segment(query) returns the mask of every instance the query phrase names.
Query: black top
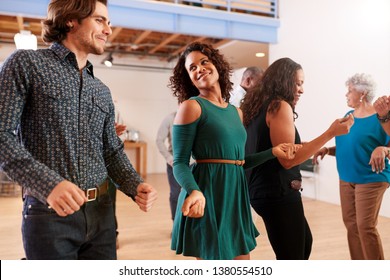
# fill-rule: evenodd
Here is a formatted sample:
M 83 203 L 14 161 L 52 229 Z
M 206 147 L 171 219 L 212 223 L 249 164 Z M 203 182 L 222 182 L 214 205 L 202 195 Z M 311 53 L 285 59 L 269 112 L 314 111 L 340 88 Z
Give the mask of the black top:
M 275 198 L 279 198 L 294 193 L 299 193 L 290 187 L 292 179 L 301 181 L 301 177 L 299 165 L 295 166 L 290 169 L 285 169 L 279 162 L 277 158 L 268 161 L 254 168 L 247 170 L 246 174 L 248 182 L 250 195 L 250 199 L 253 200 L 272 197 Z M 269 128 L 266 123 L 266 114 L 269 103 L 265 103 L 260 109 L 259 114 L 254 118 L 246 129 L 247 133 L 247 140 L 245 150 L 246 154 L 249 154 L 266 150 L 272 147 Z M 295 143 L 300 144 L 301 140 L 297 130 L 295 127 Z

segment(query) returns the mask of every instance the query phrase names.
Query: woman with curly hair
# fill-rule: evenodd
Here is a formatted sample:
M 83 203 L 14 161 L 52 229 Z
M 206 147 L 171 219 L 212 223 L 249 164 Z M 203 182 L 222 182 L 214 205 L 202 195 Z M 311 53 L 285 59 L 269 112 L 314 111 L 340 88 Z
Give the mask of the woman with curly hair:
M 189 45 L 180 57 L 173 71 L 169 85 L 180 104 L 173 126 L 173 173 L 182 188 L 179 198 L 172 234 L 171 248 L 177 253 L 202 259 L 250 259 L 249 254 L 256 246 L 257 230 L 253 224 L 246 181 L 243 166 L 253 166 L 275 157 L 292 158 L 301 145 L 282 144 L 261 153 L 245 157 L 244 151 L 246 135 L 242 120 L 241 110 L 228 103 L 232 86 L 230 80 L 231 68 L 219 51 L 206 44 L 196 42 Z M 192 154 L 196 162 L 190 169 L 189 162 Z
M 251 205 L 264 221 L 270 242 L 277 259 L 284 259 L 301 260 L 308 259 L 311 253 L 312 237 L 310 229 L 305 217 L 300 191 L 301 187 L 301 177 L 299 165 L 311 157 L 323 145 L 335 136 L 347 133 L 353 123 L 353 117 L 349 116 L 342 119 L 335 120 L 332 124 L 323 134 L 311 141 L 303 144 L 293 159 L 272 159 L 252 169 L 248 177 L 248 181 Z M 288 58 L 281 58 L 270 65 L 264 73 L 261 83 L 257 89 L 247 93 L 241 106 L 247 133 L 246 153 L 261 152 L 281 143 L 302 143 L 294 122 L 298 116 L 294 108 L 303 92 L 304 75 L 301 65 Z
M 349 134 L 336 137 L 336 145 L 332 147 L 323 147 L 314 155 L 314 162 L 318 163 L 317 157 L 322 158 L 326 155 L 336 156 L 337 168 L 339 175 L 339 182 L 340 200 L 343 220 L 346 227 L 350 255 L 352 260 L 384 260 L 384 254 L 380 236 L 377 229 L 378 216 L 384 193 L 389 186 L 390 178 L 390 171 L 387 158 L 390 153 L 390 138 L 381 125 L 389 120 L 385 117 L 381 117 L 377 114 L 372 102 L 375 95 L 375 83 L 371 76 L 364 73 L 358 73 L 347 79 L 346 84 L 348 90 L 346 94 L 347 105 L 353 109 L 346 114 L 353 114 L 355 118 L 355 123 Z

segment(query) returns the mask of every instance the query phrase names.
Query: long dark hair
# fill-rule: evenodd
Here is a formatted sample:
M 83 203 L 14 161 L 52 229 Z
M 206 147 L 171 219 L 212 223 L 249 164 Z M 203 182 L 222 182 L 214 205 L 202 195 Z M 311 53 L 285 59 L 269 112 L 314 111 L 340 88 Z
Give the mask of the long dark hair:
M 66 37 L 71 28 L 67 24 L 67 22 L 73 19 L 77 19 L 79 23 L 84 19 L 90 16 L 94 12 L 96 7 L 96 3 L 99 2 L 107 6 L 107 0 L 52 0 L 49 5 L 46 19 L 42 21 L 42 37 L 43 41 L 47 43 L 58 42 L 62 42 Z
M 294 95 L 296 87 L 296 74 L 298 70 L 302 69 L 301 65 L 288 58 L 282 58 L 277 60 L 268 67 L 264 73 L 260 84 L 247 92 L 240 108 L 243 110 L 244 125 L 248 126 L 253 119 L 258 114 L 261 107 L 264 103 L 269 104 L 268 108 L 268 112 L 274 112 L 278 110 L 280 106 L 280 101 L 285 101 L 290 104 L 293 109 L 294 117 L 297 118 L 293 102 L 294 100 Z
M 198 42 L 194 42 L 189 44 L 180 56 L 173 70 L 173 75 L 170 77 L 168 86 L 172 91 L 174 96 L 178 97 L 178 102 L 181 103 L 191 97 L 199 95 L 199 91 L 193 84 L 185 67 L 185 62 L 188 55 L 194 51 L 198 51 L 207 56 L 210 61 L 214 64 L 219 74 L 219 81 L 221 89 L 222 97 L 225 101 L 229 102 L 230 96 L 230 92 L 232 89 L 232 82 L 229 80 L 232 73 L 232 69 L 230 65 L 220 53 L 218 49 L 215 49 L 210 45 Z

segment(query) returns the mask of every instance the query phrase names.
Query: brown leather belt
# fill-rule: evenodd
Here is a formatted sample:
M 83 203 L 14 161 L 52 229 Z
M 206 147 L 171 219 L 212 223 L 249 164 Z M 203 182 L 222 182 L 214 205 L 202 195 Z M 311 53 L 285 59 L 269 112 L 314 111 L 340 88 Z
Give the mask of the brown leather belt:
M 195 163 L 217 163 L 232 164 L 240 166 L 243 166 L 245 164 L 245 160 L 237 160 L 219 159 L 200 159 L 195 161 L 197 162 Z
M 96 198 L 107 193 L 108 189 L 108 180 L 105 180 L 103 183 L 98 186 L 94 187 L 96 188 L 92 188 L 85 190 L 83 190 L 88 200 L 89 201 L 87 202 L 96 200 Z

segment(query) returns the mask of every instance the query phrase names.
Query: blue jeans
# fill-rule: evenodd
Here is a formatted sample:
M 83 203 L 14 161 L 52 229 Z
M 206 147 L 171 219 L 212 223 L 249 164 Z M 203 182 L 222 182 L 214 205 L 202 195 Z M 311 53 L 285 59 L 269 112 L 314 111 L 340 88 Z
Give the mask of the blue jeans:
M 175 216 L 176 209 L 177 207 L 178 197 L 180 193 L 181 189 L 181 187 L 174 177 L 173 173 L 173 169 L 171 165 L 167 164 L 167 172 L 168 180 L 170 187 L 170 194 L 169 198 L 171 213 L 172 220 L 174 220 Z
M 88 202 L 83 205 L 80 210 L 71 215 L 64 217 L 58 216 L 55 211 L 35 198 L 31 196 L 26 196 L 24 200 L 23 211 L 22 229 L 23 243 L 27 259 L 52 260 L 75 260 L 79 259 L 102 260 L 113 260 L 117 258 L 116 251 L 116 243 L 115 222 L 113 210 L 113 205 L 109 195 L 106 194 L 99 197 L 94 201 Z

